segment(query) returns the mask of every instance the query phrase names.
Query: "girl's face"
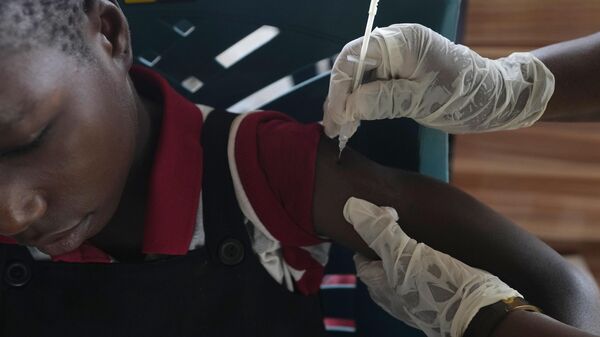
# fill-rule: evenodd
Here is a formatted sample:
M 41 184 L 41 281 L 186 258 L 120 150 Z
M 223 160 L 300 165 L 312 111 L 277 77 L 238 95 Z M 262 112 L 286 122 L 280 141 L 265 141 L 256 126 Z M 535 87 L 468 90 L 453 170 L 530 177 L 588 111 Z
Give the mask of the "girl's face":
M 43 49 L 19 54 L 0 60 L 0 162 L 0 235 L 10 236 L 23 244 L 34 246 L 46 253 L 55 256 L 69 252 L 97 233 L 107 224 L 117 208 L 136 150 L 137 118 L 127 75 L 113 67 L 109 55 L 99 55 L 97 63 L 87 66 L 78 66 L 75 59 L 52 49 Z

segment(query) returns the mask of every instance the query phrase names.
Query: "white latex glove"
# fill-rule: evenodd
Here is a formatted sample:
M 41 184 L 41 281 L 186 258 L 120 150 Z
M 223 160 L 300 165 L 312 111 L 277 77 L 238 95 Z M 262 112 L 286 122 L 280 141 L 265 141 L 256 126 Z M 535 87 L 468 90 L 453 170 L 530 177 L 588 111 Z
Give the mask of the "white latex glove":
M 396 211 L 391 208 L 381 208 L 363 200 L 350 198 L 344 207 L 344 215 L 363 239 L 380 257 L 381 261 L 372 261 L 360 255 L 354 256 L 358 275 L 368 287 L 369 293 L 374 301 L 393 316 L 422 331 L 428 336 L 461 337 L 472 319 L 480 309 L 504 299 L 521 295 L 492 274 L 469 266 L 422 243 L 418 243 L 405 234 L 397 223 L 398 217 Z
M 512 129 L 529 126 L 541 117 L 554 91 L 554 76 L 544 64 L 530 53 L 515 53 L 508 57 L 494 60 L 484 58 L 465 46 L 457 45 L 426 27 L 415 24 L 399 24 L 374 30 L 369 46 L 367 59 L 376 61 L 376 65 L 366 66 L 365 80 L 368 84 L 363 84 L 356 92 L 350 95 L 353 74 L 357 63 L 348 60 L 348 56 L 358 57 L 362 44 L 362 39 L 355 40 L 345 46 L 335 62 L 332 72 L 328 97 L 324 107 L 324 124 L 326 134 L 332 138 L 338 135 L 341 125 L 362 120 L 387 119 L 405 117 L 412 118 L 420 124 L 452 133 L 462 133 Z

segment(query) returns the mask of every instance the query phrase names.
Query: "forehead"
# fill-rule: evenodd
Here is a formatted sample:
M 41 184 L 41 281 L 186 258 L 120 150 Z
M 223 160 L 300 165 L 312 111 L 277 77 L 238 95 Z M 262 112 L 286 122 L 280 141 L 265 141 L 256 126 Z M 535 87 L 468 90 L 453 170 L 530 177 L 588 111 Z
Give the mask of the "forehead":
M 39 51 L 33 52 L 21 53 L 0 59 L 0 102 L 0 128 L 6 127 L 12 124 L 17 123 L 25 117 L 26 112 L 31 110 L 37 105 L 53 97 L 67 85 L 69 74 L 68 68 L 65 63 L 70 60 L 59 52 L 48 50 L 44 52 Z

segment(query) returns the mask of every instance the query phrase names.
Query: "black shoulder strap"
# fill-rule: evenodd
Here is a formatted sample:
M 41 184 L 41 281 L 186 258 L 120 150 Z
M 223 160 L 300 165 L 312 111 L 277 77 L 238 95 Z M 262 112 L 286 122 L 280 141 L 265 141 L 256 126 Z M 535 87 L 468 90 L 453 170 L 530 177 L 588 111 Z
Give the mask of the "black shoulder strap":
M 240 209 L 235 194 L 228 159 L 228 144 L 231 125 L 234 119 L 240 115 L 216 110 L 211 112 L 204 124 L 202 132 L 202 141 L 204 156 L 203 165 L 204 169 L 203 178 L 203 201 L 204 223 L 206 238 L 206 247 L 212 260 L 227 265 L 238 265 L 251 250 L 248 234 L 244 224 L 244 217 Z

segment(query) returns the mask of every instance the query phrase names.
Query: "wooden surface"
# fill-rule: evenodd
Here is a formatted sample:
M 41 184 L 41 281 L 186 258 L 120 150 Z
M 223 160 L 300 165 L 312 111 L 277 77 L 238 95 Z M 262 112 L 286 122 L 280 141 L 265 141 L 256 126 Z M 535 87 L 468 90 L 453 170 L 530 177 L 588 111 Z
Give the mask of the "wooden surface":
M 460 187 L 545 240 L 562 253 L 582 254 L 596 276 L 600 281 L 600 124 L 538 124 L 533 128 L 510 132 L 456 137 L 455 157 L 453 164 L 453 183 Z M 485 56 L 494 58 L 507 55 L 514 51 L 531 50 L 548 44 L 586 35 L 600 30 L 600 0 L 469 0 L 470 4 L 467 17 L 464 43 Z
M 545 125 L 540 124 L 529 129 L 516 131 L 479 135 L 458 136 L 456 141 L 453 177 L 453 183 L 475 195 L 484 202 L 547 240 L 578 242 L 583 241 L 600 242 L 600 124 L 576 125 L 549 123 Z
M 469 0 L 469 6 L 466 19 L 465 43 L 481 53 L 490 57 L 498 57 L 506 55 L 514 51 L 528 51 L 549 44 L 579 37 L 600 31 L 600 1 L 596 0 Z

